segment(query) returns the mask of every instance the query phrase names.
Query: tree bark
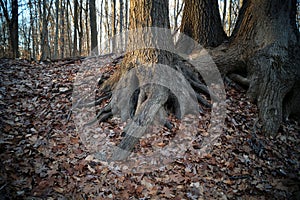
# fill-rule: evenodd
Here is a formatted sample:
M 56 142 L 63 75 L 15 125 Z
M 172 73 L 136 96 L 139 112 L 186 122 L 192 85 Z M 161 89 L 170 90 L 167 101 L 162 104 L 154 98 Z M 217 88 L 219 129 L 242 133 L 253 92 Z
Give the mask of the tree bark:
M 88 7 L 89 9 L 89 1 L 86 1 L 85 10 L 85 19 L 86 35 L 86 40 L 87 52 L 91 51 L 90 50 L 90 42 L 91 44 L 90 38 L 90 34 L 89 23 L 88 18 L 89 14 L 88 9 L 89 11 Z
M 57 59 L 58 57 L 58 48 L 59 32 L 59 0 L 56 0 L 55 4 L 56 8 L 56 13 L 55 17 L 56 21 L 55 20 L 56 24 L 55 31 L 55 36 L 54 51 L 54 58 Z
M 3 0 L 0 0 L 0 4 L 4 13 L 4 16 L 8 24 L 9 28 L 9 39 L 10 47 L 12 55 L 10 55 L 14 58 L 18 58 L 19 56 L 19 42 L 18 36 L 19 38 L 18 23 L 18 14 L 19 16 L 18 9 L 18 1 L 16 0 L 12 0 L 11 5 L 12 6 L 11 11 L 11 19 L 9 16 L 7 8 L 7 2 L 4 3 Z
M 78 23 L 78 0 L 74 0 L 74 33 L 73 38 L 74 36 L 73 43 L 73 57 L 77 56 L 78 52 L 77 43 L 77 33 L 79 32 Z
M 211 55 L 221 71 L 225 75 L 232 72 L 243 73 L 247 72 L 248 77 L 250 84 L 248 91 L 248 97 L 252 100 L 257 102 L 259 109 L 259 117 L 262 123 L 262 130 L 265 135 L 276 135 L 283 117 L 287 118 L 291 115 L 300 117 L 299 107 L 296 101 L 299 100 L 299 80 L 300 74 L 299 63 L 299 32 L 296 26 L 296 0 L 276 0 L 271 2 L 267 0 L 244 0 L 240 12 L 236 25 L 229 40 L 229 43 L 225 42 L 221 45 L 213 49 L 209 50 Z M 183 32 L 200 41 L 198 35 L 202 36 L 202 30 L 192 31 L 183 27 Z M 200 12 L 192 11 L 194 13 L 206 16 L 207 15 L 204 11 Z M 195 17 L 190 17 L 190 22 Z
M 226 39 L 226 35 L 221 25 L 221 22 L 217 0 L 186 0 L 184 9 L 183 14 L 182 22 L 180 31 L 193 39 L 200 44 L 205 47 L 215 47 L 219 45 Z M 181 42 L 185 43 L 179 39 L 178 44 L 179 46 Z
M 270 2 L 266 0 L 254 1 L 245 0 L 235 29 L 232 44 L 234 46 L 244 46 L 243 55 L 246 59 L 248 75 L 250 79 L 250 86 L 248 92 L 248 96 L 253 100 L 257 100 L 260 118 L 263 124 L 263 132 L 269 135 L 275 135 L 279 128 L 283 115 L 283 107 L 286 107 L 286 102 L 284 99 L 288 93 L 293 91 L 294 85 L 299 85 L 299 69 L 296 64 L 300 58 L 293 58 L 291 53 L 299 44 L 299 33 L 296 28 L 295 18 L 296 0 L 282 1 L 284 0 L 278 0 Z
M 50 4 L 49 5 L 48 4 L 47 0 L 43 0 L 43 8 L 42 21 L 42 25 L 41 40 L 42 54 L 40 60 L 46 60 L 47 58 L 51 58 L 50 52 L 51 53 L 50 49 L 49 40 L 48 24 L 50 13 L 50 9 L 52 5 L 53 0 L 51 0 Z M 49 7 L 47 8 L 47 4 Z
M 111 0 L 111 22 L 110 20 L 111 24 L 111 28 L 112 32 L 111 37 L 114 37 L 116 34 L 116 23 L 117 25 L 116 20 L 116 0 Z M 115 40 L 112 40 L 111 49 L 113 52 L 115 49 Z
M 132 120 L 126 127 L 126 135 L 112 156 L 112 160 L 122 160 L 128 157 L 135 145 L 143 135 L 148 127 L 152 122 L 155 116 L 161 109 L 168 99 L 169 93 L 168 89 L 162 86 L 156 85 L 146 86 L 138 89 L 140 90 L 137 104 L 134 111 L 132 105 L 128 105 L 122 108 L 122 112 L 127 112 L 126 116 L 120 116 L 126 119 L 130 118 L 129 113 L 134 113 Z M 128 45 L 130 51 L 126 54 L 122 64 L 122 71 L 125 73 L 131 69 L 143 65 L 159 63 L 170 65 L 173 61 L 172 54 L 158 49 L 137 49 L 141 42 L 145 42 L 144 46 L 154 46 L 159 47 L 161 40 L 158 35 L 150 31 L 152 36 L 148 35 L 150 39 L 139 38 L 135 33 L 129 34 Z M 168 7 L 168 0 L 132 0 L 130 3 L 130 30 L 149 27 L 159 27 L 168 28 L 170 27 Z M 154 75 L 152 70 L 144 66 L 138 69 L 139 73 L 136 74 L 135 78 L 131 79 L 125 87 L 134 88 L 139 87 L 139 85 L 146 85 L 145 80 Z M 173 44 L 170 29 L 164 37 L 169 45 Z M 118 96 L 114 96 L 112 102 L 117 102 L 122 96 Z
M 80 0 L 80 11 L 79 16 L 80 14 L 79 23 L 79 54 L 81 57 L 82 53 L 82 49 L 83 37 L 83 31 L 84 33 L 83 28 L 83 0 Z
M 65 54 L 65 22 L 64 17 L 61 17 L 60 20 L 61 27 L 60 40 L 60 57 L 63 58 L 64 58 Z M 61 16 L 64 16 L 65 12 L 65 1 L 61 1 L 61 5 L 60 8 L 61 6 L 60 12 L 61 10 Z
M 95 0 L 89 0 L 90 16 L 90 20 L 91 42 L 91 51 L 92 51 L 96 54 L 98 54 L 98 49 L 97 51 L 98 45 L 98 41 L 97 37 L 98 35 L 97 30 L 97 26 L 96 9 Z

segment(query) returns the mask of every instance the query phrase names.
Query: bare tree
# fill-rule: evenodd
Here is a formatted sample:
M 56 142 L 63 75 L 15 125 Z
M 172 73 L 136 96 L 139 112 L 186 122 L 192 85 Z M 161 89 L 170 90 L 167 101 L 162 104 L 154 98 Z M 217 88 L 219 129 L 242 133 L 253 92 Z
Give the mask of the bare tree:
M 74 36 L 73 41 L 73 54 L 71 55 L 76 56 L 77 56 L 78 52 L 77 43 L 77 35 L 79 31 L 78 20 L 78 14 L 79 14 L 78 10 L 79 6 L 78 4 L 78 0 L 74 0 L 74 33 L 73 38 Z
M 42 25 L 41 40 L 41 44 L 42 52 L 40 60 L 46 60 L 47 58 L 51 58 L 49 40 L 48 24 L 50 13 L 50 9 L 52 5 L 53 0 L 49 3 L 47 0 L 43 0 L 42 7 L 43 5 L 42 20 Z
M 11 18 L 8 9 L 8 5 L 7 1 L 0 0 L 1 7 L 3 11 L 4 15 L 5 18 L 8 24 L 9 30 L 9 40 L 10 48 L 12 55 L 10 55 L 14 58 L 18 58 L 19 56 L 19 35 L 18 16 L 19 16 L 18 9 L 18 1 L 16 0 L 12 0 L 11 3 Z
M 98 43 L 97 34 L 98 36 L 97 30 L 97 26 L 96 9 L 95 0 L 89 0 L 90 16 L 91 38 L 91 50 L 92 50 L 97 54 L 98 52 L 96 48 L 98 47 Z
M 111 0 L 111 22 L 110 20 L 111 24 L 111 37 L 114 37 L 116 34 L 116 0 Z M 113 42 L 116 40 L 113 40 L 112 45 L 111 43 L 112 47 L 111 47 L 113 51 L 115 49 L 115 45 L 117 45 Z
M 55 37 L 54 52 L 54 58 L 57 59 L 58 57 L 58 48 L 59 32 L 59 4 L 60 4 L 59 0 L 56 0 L 55 4 L 56 8 L 56 19 L 55 23 L 56 21 L 55 33 Z

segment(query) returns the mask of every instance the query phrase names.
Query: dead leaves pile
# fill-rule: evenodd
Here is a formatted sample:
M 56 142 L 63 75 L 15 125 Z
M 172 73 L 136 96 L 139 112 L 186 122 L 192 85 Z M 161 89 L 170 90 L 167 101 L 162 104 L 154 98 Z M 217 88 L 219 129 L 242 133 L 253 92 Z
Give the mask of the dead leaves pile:
M 162 168 L 143 173 L 120 173 L 112 170 L 102 163 L 97 161 L 81 142 L 74 123 L 70 117 L 70 111 L 72 107 L 72 89 L 75 76 L 80 68 L 80 62 L 72 64 L 66 64 L 58 62 L 45 64 L 38 64 L 20 60 L 18 61 L 2 59 L 0 63 L 0 153 L 1 162 L 0 171 L 0 199 L 172 199 L 299 199 L 300 192 L 300 129 L 296 122 L 292 121 L 283 124 L 276 138 L 266 138 L 260 134 L 260 125 L 257 120 L 257 107 L 246 100 L 245 91 L 236 89 L 227 84 L 227 109 L 226 128 L 211 152 L 201 156 L 186 153 L 186 157 L 167 164 Z M 116 137 L 123 132 L 112 119 L 105 123 L 101 123 L 99 131 L 104 130 Z M 199 124 L 198 135 L 205 135 L 205 131 L 209 125 L 204 121 Z M 142 140 L 136 149 L 138 151 L 147 148 L 147 140 Z M 173 124 L 179 123 L 174 119 L 170 119 Z M 162 141 L 161 146 L 167 145 L 167 141 Z M 203 120 L 210 117 L 203 114 Z M 197 150 L 197 144 L 190 147 Z M 173 132 L 164 134 L 166 138 Z M 167 128 L 162 132 L 168 132 Z

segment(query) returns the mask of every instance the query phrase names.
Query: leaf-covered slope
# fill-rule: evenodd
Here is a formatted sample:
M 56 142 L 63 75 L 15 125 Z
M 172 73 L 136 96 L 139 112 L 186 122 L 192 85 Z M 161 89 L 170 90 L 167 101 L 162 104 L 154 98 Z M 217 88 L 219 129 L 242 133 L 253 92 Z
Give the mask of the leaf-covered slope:
M 300 130 L 299 125 L 292 121 L 282 124 L 280 132 L 276 138 L 266 138 L 260 135 L 259 125 L 256 106 L 246 100 L 245 91 L 228 83 L 226 84 L 227 100 L 227 110 L 226 127 L 218 142 L 214 146 L 213 151 L 200 157 L 187 153 L 186 157 L 167 164 L 162 169 L 158 169 L 145 173 L 118 173 L 97 160 L 82 143 L 78 134 L 71 116 L 72 99 L 72 88 L 76 72 L 80 69 L 80 62 L 60 62 L 41 64 L 1 59 L 0 64 L 0 155 L 1 162 L 0 171 L 0 199 L 299 199 L 300 183 Z M 174 126 L 171 130 L 165 128 L 160 132 L 165 133 L 151 139 L 141 140 L 135 151 L 145 152 L 153 145 L 163 148 L 172 134 L 176 131 L 180 123 L 177 119 L 169 118 Z M 122 127 L 112 119 L 107 122 L 98 124 L 98 131 L 107 135 L 109 141 L 118 141 L 122 139 Z M 198 128 L 199 137 L 204 136 L 209 125 L 207 113 L 203 113 Z M 115 62 L 111 62 L 105 69 L 108 74 L 115 69 Z M 197 139 L 190 147 L 197 150 Z

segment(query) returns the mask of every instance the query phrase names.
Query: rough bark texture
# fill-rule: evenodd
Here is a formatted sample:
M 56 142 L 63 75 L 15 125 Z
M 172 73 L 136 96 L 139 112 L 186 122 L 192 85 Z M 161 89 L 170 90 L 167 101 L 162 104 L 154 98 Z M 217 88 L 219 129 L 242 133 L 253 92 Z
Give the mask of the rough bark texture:
M 168 99 L 169 93 L 168 89 L 162 86 L 156 85 L 147 85 L 146 79 L 147 80 L 155 75 L 154 69 L 150 69 L 152 64 L 158 63 L 170 65 L 173 61 L 172 54 L 159 49 L 160 43 L 162 40 L 161 35 L 150 31 L 145 36 L 144 31 L 140 28 L 155 27 L 169 28 L 170 26 L 168 15 L 168 0 L 132 0 L 130 3 L 130 29 L 141 29 L 128 35 L 128 48 L 130 51 L 126 54 L 122 64 L 122 71 L 121 75 L 123 75 L 132 68 L 139 67 L 138 73 L 134 74 L 132 78 L 129 78 L 126 87 L 130 88 L 138 88 L 136 105 L 129 104 L 122 107 L 121 116 L 124 120 L 130 118 L 129 114 L 133 117 L 131 122 L 126 127 L 126 135 L 119 146 L 112 156 L 112 160 L 122 160 L 129 156 L 134 146 L 143 135 L 148 126 L 151 124 L 156 115 L 161 109 Z M 172 45 L 171 31 L 167 31 L 165 37 L 168 45 Z M 114 101 L 118 102 L 124 98 L 123 94 L 119 93 L 120 96 L 114 96 L 112 102 L 114 105 Z M 139 49 L 139 46 L 151 46 L 158 47 L 155 49 L 147 48 L 143 49 Z M 139 88 L 139 86 L 144 86 Z
M 235 72 L 236 73 L 247 74 L 248 81 L 243 80 L 250 83 L 248 94 L 249 98 L 257 102 L 259 109 L 259 116 L 262 122 L 263 128 L 263 132 L 268 135 L 275 135 L 278 131 L 281 122 L 283 118 L 288 119 L 289 115 L 300 116 L 299 107 L 299 79 L 300 75 L 299 62 L 299 33 L 296 27 L 296 0 L 277 0 L 273 1 L 263 0 L 244 0 L 235 28 L 229 41 L 209 51 L 211 55 L 218 66 L 220 71 L 225 75 Z M 194 22 L 197 15 L 202 15 L 197 18 L 205 18 L 207 15 L 206 11 L 198 12 L 192 9 L 203 8 L 199 5 L 204 5 L 202 1 L 194 1 L 188 0 L 186 7 L 185 12 L 189 14 L 184 14 L 182 31 L 199 41 L 205 41 L 207 37 L 202 29 L 193 28 L 198 24 Z M 212 21 L 206 17 L 205 21 Z M 196 14 L 194 17 L 190 13 Z M 215 27 L 214 32 L 218 32 Z M 204 38 L 199 40 L 199 36 Z M 191 3 L 194 7 L 189 6 Z
M 217 0 L 186 0 L 183 15 L 181 27 L 181 32 L 182 32 L 191 37 L 196 41 L 202 45 L 206 47 L 214 47 L 219 45 L 226 39 L 226 35 L 222 27 L 221 22 Z M 179 42 L 180 45 L 180 39 Z
M 283 106 L 285 107 L 286 102 L 284 99 L 287 93 L 292 92 L 292 88 L 299 83 L 296 76 L 299 71 L 297 64 L 296 66 L 297 59 L 290 56 L 298 44 L 299 39 L 298 32 L 296 28 L 295 18 L 296 0 L 291 0 L 287 1 L 281 0 L 271 1 L 263 0 L 249 1 L 245 1 L 239 17 L 232 41 L 232 46 L 241 46 L 244 48 L 243 55 L 246 59 L 248 75 L 250 79 L 250 86 L 248 92 L 248 96 L 252 99 L 257 101 L 259 109 L 259 114 L 263 124 L 263 131 L 267 134 L 275 135 L 279 128 L 283 114 Z

